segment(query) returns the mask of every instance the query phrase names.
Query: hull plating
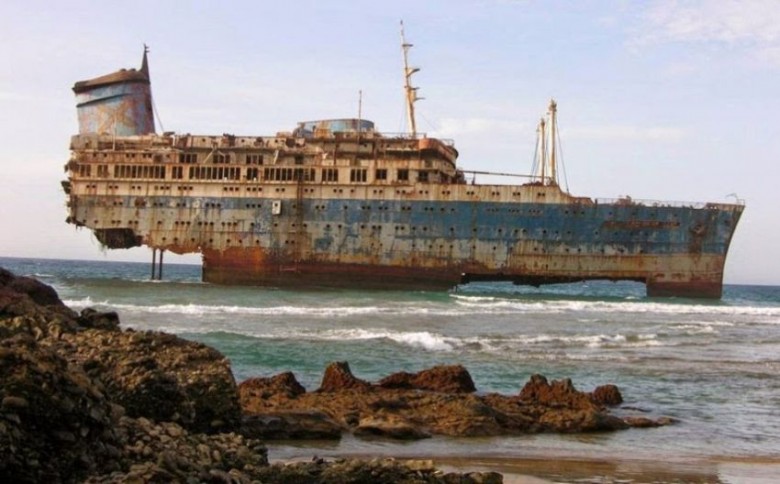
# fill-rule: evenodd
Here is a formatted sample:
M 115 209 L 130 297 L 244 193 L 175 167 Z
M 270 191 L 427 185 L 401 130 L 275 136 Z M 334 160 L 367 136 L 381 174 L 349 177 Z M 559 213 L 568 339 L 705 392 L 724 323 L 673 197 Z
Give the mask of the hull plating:
M 109 197 L 96 195 L 78 197 L 74 213 L 79 222 L 98 230 L 129 226 L 139 238 L 138 243 L 179 253 L 202 251 L 204 281 L 227 284 L 302 285 L 445 288 L 473 280 L 508 280 L 531 285 L 592 279 L 635 280 L 648 283 L 648 294 L 661 296 L 720 297 L 725 255 L 743 207 L 715 205 L 698 208 L 633 204 L 488 202 L 434 199 L 427 185 L 427 200 L 389 200 L 357 195 L 359 199 L 337 198 L 283 198 L 280 190 L 268 199 L 233 196 L 202 197 L 158 196 Z M 336 191 L 328 187 L 318 187 L 319 194 Z

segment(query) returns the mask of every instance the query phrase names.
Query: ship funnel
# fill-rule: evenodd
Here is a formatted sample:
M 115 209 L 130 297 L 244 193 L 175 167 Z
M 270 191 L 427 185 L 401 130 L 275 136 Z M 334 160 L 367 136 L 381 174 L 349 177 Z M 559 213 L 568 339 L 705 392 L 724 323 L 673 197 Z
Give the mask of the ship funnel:
M 150 80 L 147 56 L 148 49 L 145 45 L 141 69 L 122 69 L 116 72 L 89 80 L 77 82 L 72 88 L 76 96 L 79 127 L 79 134 L 105 134 L 119 136 L 143 135 L 155 132 Z

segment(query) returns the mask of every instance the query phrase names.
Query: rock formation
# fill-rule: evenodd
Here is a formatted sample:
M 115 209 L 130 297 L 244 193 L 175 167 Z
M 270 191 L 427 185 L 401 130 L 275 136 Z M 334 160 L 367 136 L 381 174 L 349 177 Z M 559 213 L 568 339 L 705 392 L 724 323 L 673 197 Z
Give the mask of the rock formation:
M 207 346 L 162 333 L 120 330 L 117 313 L 87 309 L 78 314 L 65 306 L 50 287 L 31 278 L 16 276 L 0 267 L 0 482 L 189 482 L 244 483 L 254 482 L 497 483 L 503 480 L 498 473 L 447 474 L 436 470 L 430 461 L 344 460 L 269 465 L 266 447 L 259 441 L 236 432 L 245 427 L 245 434 L 261 433 L 255 427 L 273 428 L 276 421 L 277 437 L 296 438 L 338 434 L 341 428 L 321 412 L 309 410 L 281 413 L 297 419 L 305 433 L 291 431 L 272 416 L 245 416 L 242 423 L 236 386 L 226 358 Z M 246 383 L 243 388 L 245 398 L 268 399 L 293 399 L 305 392 L 290 373 L 265 382 Z M 346 365 L 345 380 L 351 375 Z
M 390 375 L 373 384 L 355 377 L 346 362 L 331 363 L 326 369 L 320 389 L 307 393 L 290 372 L 275 377 L 250 379 L 239 385 L 240 402 L 246 417 L 260 422 L 267 415 L 284 422 L 274 424 L 289 429 L 282 435 L 289 435 L 291 429 L 302 435 L 306 434 L 300 419 L 286 417 L 304 411 L 323 413 L 317 419 L 359 436 L 380 436 L 397 439 L 421 439 L 433 435 L 474 436 L 516 435 L 525 433 L 556 432 L 566 433 L 621 430 L 632 426 L 639 427 L 670 424 L 672 420 L 614 416 L 605 407 L 619 404 L 623 399 L 615 385 L 604 385 L 589 393 L 577 390 L 569 379 L 549 382 L 543 375 L 533 375 L 517 395 L 477 394 L 473 381 L 467 370 L 461 366 L 439 366 L 416 373 L 401 372 Z M 273 438 L 273 428 L 266 432 L 262 426 L 255 426 L 251 437 Z

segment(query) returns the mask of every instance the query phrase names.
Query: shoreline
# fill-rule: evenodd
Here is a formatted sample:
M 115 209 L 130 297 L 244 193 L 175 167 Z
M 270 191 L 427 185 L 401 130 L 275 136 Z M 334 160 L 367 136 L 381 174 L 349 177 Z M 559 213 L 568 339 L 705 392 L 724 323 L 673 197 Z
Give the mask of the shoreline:
M 340 441 L 276 441 L 268 450 L 269 461 L 274 463 L 305 462 L 316 456 L 328 459 L 346 458 L 353 459 L 393 458 L 399 460 L 430 460 L 436 468 L 446 472 L 497 472 L 503 475 L 505 483 L 531 484 L 558 482 L 675 482 L 771 484 L 775 482 L 780 472 L 780 456 L 694 455 L 661 455 L 640 451 L 637 457 L 609 455 L 604 452 L 587 453 L 561 449 L 554 450 L 530 447 L 521 455 L 485 450 L 491 444 L 482 438 L 459 438 L 457 448 L 451 448 L 452 438 L 438 436 L 419 442 L 400 442 L 384 439 L 366 440 L 345 434 Z M 547 436 L 552 441 L 566 436 L 552 434 Z M 367 446 L 373 447 L 370 451 L 359 450 Z
M 319 457 L 356 459 L 391 458 L 401 461 L 431 461 L 436 468 L 446 472 L 462 473 L 475 472 L 497 472 L 503 475 L 505 483 L 529 484 L 561 482 L 614 482 L 671 482 L 742 483 L 767 484 L 776 482 L 776 476 L 780 475 L 780 456 L 759 458 L 745 457 L 715 456 L 687 461 L 681 460 L 672 462 L 648 458 L 610 458 L 604 457 L 532 455 L 523 456 L 469 455 L 443 455 L 411 454 L 402 452 L 379 456 L 366 453 L 343 453 L 323 455 L 315 453 Z M 306 447 L 310 454 L 287 458 L 273 457 L 280 446 L 269 447 L 269 461 L 273 463 L 292 463 L 310 460 L 315 447 Z
M 235 411 L 236 377 L 229 361 L 212 347 L 163 332 L 121 329 L 117 314 L 85 309 L 79 314 L 65 307 L 50 287 L 24 277 L 10 280 L 6 290 L 4 333 L 5 360 L 54 361 L 61 372 L 63 395 L 79 395 L 88 412 L 77 416 L 86 422 L 76 431 L 69 428 L 47 432 L 65 446 L 84 443 L 79 435 L 107 444 L 106 452 L 94 454 L 89 445 L 77 451 L 92 459 L 104 477 L 120 475 L 110 464 L 110 453 L 122 453 L 122 467 L 143 461 L 148 476 L 179 472 L 176 460 L 153 463 L 147 459 L 160 450 L 170 451 L 156 436 L 167 433 L 182 450 L 198 439 L 222 453 L 251 447 L 251 440 L 268 444 L 258 455 L 276 463 L 299 462 L 308 469 L 322 465 L 311 459 L 382 461 L 413 461 L 413 466 L 459 473 L 503 472 L 505 482 L 651 481 L 716 482 L 771 482 L 780 472 L 780 457 L 762 450 L 749 456 L 744 447 L 719 447 L 730 455 L 705 455 L 714 448 L 707 445 L 717 435 L 703 435 L 706 439 L 683 441 L 683 448 L 667 445 L 682 437 L 674 424 L 656 432 L 645 425 L 615 433 L 591 433 L 604 427 L 580 427 L 582 433 L 569 433 L 571 420 L 544 420 L 547 427 L 528 427 L 533 433 L 518 435 L 476 434 L 471 427 L 435 427 L 437 413 L 429 414 L 431 426 L 444 433 L 455 429 L 473 437 L 417 435 L 423 440 L 403 441 L 371 436 L 378 430 L 392 435 L 400 422 L 420 426 L 410 412 L 435 405 L 442 414 L 441 403 L 458 401 L 460 397 L 433 398 L 446 387 L 465 398 L 461 422 L 470 422 L 476 409 L 479 416 L 492 415 L 483 404 L 493 404 L 503 426 L 519 405 L 545 412 L 544 408 L 565 405 L 592 410 L 597 389 L 590 393 L 577 391 L 569 380 L 548 382 L 542 375 L 534 375 L 517 396 L 477 393 L 467 371 L 459 365 L 434 367 L 414 374 L 399 371 L 374 383 L 356 379 L 345 362 L 329 364 L 320 389 L 307 392 L 293 378 L 256 377 L 237 386 L 249 390 L 243 396 L 256 403 L 259 420 L 239 421 Z M 269 398 L 280 404 L 282 399 L 329 405 L 343 433 L 340 440 L 325 443 L 311 440 L 284 441 L 262 436 L 262 418 L 276 419 Z M 36 393 L 40 387 L 11 365 L 7 368 L 22 387 L 8 386 L 2 403 L 7 420 L 27 432 L 22 424 L 50 406 L 40 404 L 52 396 Z M 358 419 L 356 403 L 379 412 L 382 421 Z M 206 464 L 190 460 L 187 464 L 222 473 L 219 456 Z M 204 435 L 224 435 L 233 428 L 241 429 L 241 436 L 224 441 Z M 122 432 L 152 440 L 141 449 Z M 203 401 L 202 385 L 215 386 L 220 390 Z M 69 418 L 54 418 L 52 422 L 70 422 L 71 405 L 63 405 L 60 410 Z M 176 402 L 177 408 L 163 408 L 154 401 L 170 403 Z M 516 430 L 520 428 L 498 426 L 491 431 Z M 248 473 L 255 464 L 241 461 Z M 358 426 L 371 431 L 357 436 Z M 203 380 L 193 387 L 193 374 Z M 564 434 L 545 433 L 555 427 Z M 382 398 L 367 397 L 381 390 Z M 31 457 L 29 462 L 41 463 L 43 459 Z M 31 440 L 45 437 L 30 433 Z M 118 433 L 106 438 L 106 430 Z M 68 358 L 71 366 L 61 366 Z M 125 407 L 132 418 L 125 418 Z

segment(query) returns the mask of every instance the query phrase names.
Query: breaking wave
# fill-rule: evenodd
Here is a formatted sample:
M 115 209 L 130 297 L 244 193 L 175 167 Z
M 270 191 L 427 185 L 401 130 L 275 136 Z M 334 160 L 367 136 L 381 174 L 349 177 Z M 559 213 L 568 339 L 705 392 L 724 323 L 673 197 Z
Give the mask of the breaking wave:
M 530 311 L 537 311 L 547 313 L 583 312 L 610 313 L 643 313 L 681 315 L 693 315 L 697 314 L 731 316 L 739 315 L 756 316 L 780 317 L 780 307 L 742 306 L 720 305 L 688 304 L 669 302 L 646 302 L 633 299 L 617 301 L 559 300 L 529 300 L 497 297 L 475 296 L 452 294 L 450 296 L 458 306 L 494 313 Z

